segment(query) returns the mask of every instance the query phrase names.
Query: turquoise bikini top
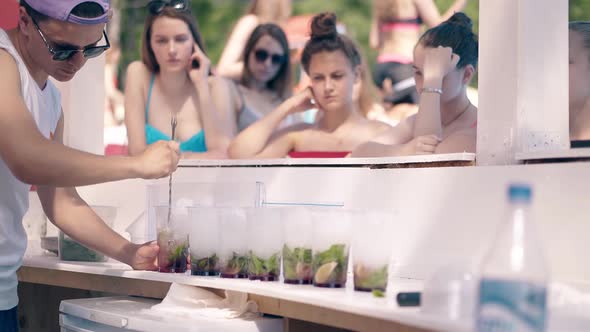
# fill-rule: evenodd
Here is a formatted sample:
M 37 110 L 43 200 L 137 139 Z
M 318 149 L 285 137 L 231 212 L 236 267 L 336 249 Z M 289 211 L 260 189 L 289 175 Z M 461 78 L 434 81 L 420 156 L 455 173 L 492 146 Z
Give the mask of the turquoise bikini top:
M 150 101 L 155 78 L 154 74 L 151 79 L 146 104 L 146 108 L 145 112 L 146 120 L 145 128 L 146 138 L 146 143 L 149 145 L 161 140 L 170 141 L 171 139 L 170 137 L 148 123 L 147 124 L 148 118 Z M 180 148 L 181 152 L 206 152 L 207 149 L 204 130 L 202 130 L 190 138 L 184 142 L 180 142 Z

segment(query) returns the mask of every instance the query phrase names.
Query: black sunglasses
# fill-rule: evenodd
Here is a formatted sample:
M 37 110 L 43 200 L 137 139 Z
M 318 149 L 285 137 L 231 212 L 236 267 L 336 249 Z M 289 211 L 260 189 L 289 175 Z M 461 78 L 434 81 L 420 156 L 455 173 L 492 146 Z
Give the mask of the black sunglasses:
M 259 49 L 254 51 L 255 58 L 258 62 L 262 63 L 266 61 L 270 56 L 271 60 L 272 65 L 280 65 L 284 63 L 286 59 L 287 58 L 283 55 L 279 54 L 272 54 L 266 50 L 262 49 Z
M 55 61 L 65 61 L 69 59 L 74 56 L 78 52 L 82 52 L 85 58 L 93 58 L 98 56 L 110 48 L 110 43 L 107 36 L 106 31 L 103 30 L 103 35 L 106 41 L 106 45 L 98 46 L 88 46 L 82 49 L 67 49 L 55 48 L 51 47 L 47 39 L 40 28 L 37 22 L 31 17 L 32 21 L 48 50 L 52 55 L 52 59 Z
M 185 0 L 173 0 L 167 1 L 157 0 L 153 0 L 148 5 L 148 9 L 152 15 L 159 15 L 163 11 L 165 7 L 170 7 L 178 11 L 184 11 L 188 9 L 188 2 Z

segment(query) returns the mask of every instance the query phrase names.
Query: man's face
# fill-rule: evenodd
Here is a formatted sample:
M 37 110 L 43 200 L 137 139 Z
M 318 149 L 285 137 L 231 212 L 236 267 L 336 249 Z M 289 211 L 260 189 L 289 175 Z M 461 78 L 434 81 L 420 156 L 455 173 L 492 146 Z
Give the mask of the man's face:
M 38 68 L 44 71 L 49 75 L 62 82 L 71 80 L 78 71 L 83 67 L 87 60 L 84 56 L 82 52 L 76 52 L 69 58 L 64 61 L 59 61 L 53 60 L 53 55 L 49 50 L 48 46 L 55 51 L 76 49 L 80 50 L 88 47 L 105 44 L 103 33 L 105 25 L 104 23 L 93 25 L 82 25 L 50 19 L 35 23 L 26 13 L 21 7 L 21 29 L 27 37 L 27 45 L 31 59 L 36 64 Z

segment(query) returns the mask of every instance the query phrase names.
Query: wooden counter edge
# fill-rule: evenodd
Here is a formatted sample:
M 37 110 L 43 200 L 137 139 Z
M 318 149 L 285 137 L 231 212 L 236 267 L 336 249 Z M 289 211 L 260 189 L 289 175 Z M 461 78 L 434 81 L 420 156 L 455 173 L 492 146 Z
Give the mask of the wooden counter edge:
M 151 298 L 164 298 L 171 284 L 168 282 L 133 279 L 123 277 L 109 276 L 24 266 L 17 271 L 19 282 L 65 287 Z M 266 314 L 274 315 L 356 331 L 380 331 L 403 332 L 426 332 L 430 330 L 408 326 L 400 323 L 378 319 L 322 307 L 253 294 L 249 294 L 249 298 L 257 303 L 260 311 Z M 223 290 L 206 288 L 217 294 L 223 296 Z

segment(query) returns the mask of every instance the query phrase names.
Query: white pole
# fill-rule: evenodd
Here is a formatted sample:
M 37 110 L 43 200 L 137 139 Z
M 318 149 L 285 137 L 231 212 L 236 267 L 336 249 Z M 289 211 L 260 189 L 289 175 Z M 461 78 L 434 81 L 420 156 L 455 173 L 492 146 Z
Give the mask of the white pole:
M 104 75 L 105 55 L 88 60 L 84 67 L 78 72 L 73 80 L 63 83 L 57 82 L 56 84 L 62 95 L 62 105 L 65 118 L 64 139 L 64 143 L 71 147 L 88 152 L 102 155 L 104 151 L 103 139 L 104 135 L 104 122 L 105 94 Z
M 479 32 L 480 50 L 479 101 L 477 155 L 478 165 L 494 165 L 511 164 L 516 162 L 514 157 L 516 152 L 539 151 L 569 148 L 568 107 L 568 37 L 567 33 L 568 1 L 542 0 L 480 0 L 480 23 Z

